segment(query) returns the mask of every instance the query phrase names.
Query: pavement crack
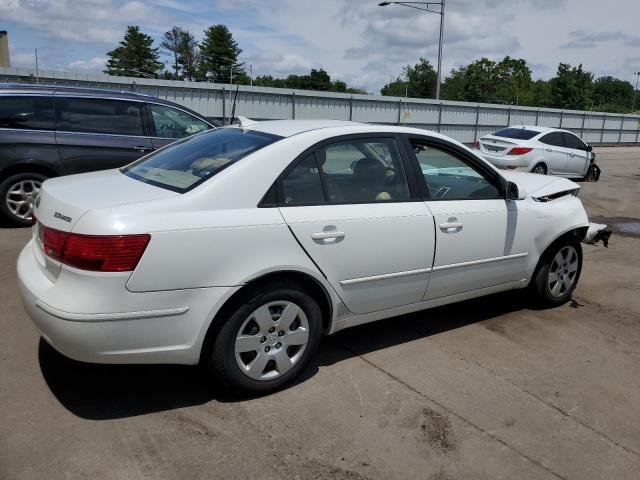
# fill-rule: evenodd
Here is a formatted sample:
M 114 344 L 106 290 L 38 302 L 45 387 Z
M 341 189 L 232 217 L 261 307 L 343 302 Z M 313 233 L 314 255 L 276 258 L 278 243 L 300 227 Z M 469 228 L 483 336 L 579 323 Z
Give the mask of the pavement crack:
M 490 438 L 506 448 L 512 451 L 521 457 L 552 475 L 557 479 L 566 480 L 568 479 L 547 467 L 539 461 L 523 452 L 520 451 L 500 438 L 476 424 L 422 392 L 386 370 L 369 360 L 347 345 L 341 342 L 340 345 L 349 352 L 380 372 L 387 376 L 396 382 L 427 400 L 482 434 Z

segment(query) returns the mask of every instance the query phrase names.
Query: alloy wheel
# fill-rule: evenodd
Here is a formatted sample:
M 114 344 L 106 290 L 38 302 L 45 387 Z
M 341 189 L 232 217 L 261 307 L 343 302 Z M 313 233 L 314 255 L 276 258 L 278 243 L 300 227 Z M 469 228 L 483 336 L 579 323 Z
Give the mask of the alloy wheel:
M 542 165 L 538 165 L 533 169 L 532 173 L 534 173 L 544 175 L 546 174 L 546 170 L 544 166 Z
M 300 360 L 309 341 L 309 325 L 307 317 L 301 307 L 290 301 L 272 301 L 259 307 L 246 318 L 239 330 L 235 342 L 235 357 L 238 366 L 243 373 L 254 380 L 271 380 L 279 377 L 291 369 Z
M 576 280 L 579 264 L 579 257 L 576 249 L 572 246 L 563 246 L 553 259 L 548 276 L 548 284 L 551 295 L 555 297 L 562 297 L 572 288 Z
M 10 186 L 7 192 L 5 200 L 7 206 L 10 212 L 16 217 L 25 220 L 31 219 L 36 198 L 40 190 L 42 183 L 40 180 L 22 180 Z

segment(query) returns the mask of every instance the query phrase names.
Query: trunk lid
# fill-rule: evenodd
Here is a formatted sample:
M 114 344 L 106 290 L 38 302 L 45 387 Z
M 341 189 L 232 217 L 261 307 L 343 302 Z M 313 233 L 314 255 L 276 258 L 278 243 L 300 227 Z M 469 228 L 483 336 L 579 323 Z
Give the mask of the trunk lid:
M 479 139 L 480 152 L 496 156 L 501 156 L 507 154 L 513 147 L 520 146 L 526 146 L 526 142 L 519 140 L 511 140 L 491 135 L 487 135 Z
M 38 221 L 49 227 L 67 232 L 71 231 L 78 221 L 87 211 L 174 197 L 181 194 L 135 180 L 116 169 L 55 178 L 45 181 L 39 193 L 34 212 Z

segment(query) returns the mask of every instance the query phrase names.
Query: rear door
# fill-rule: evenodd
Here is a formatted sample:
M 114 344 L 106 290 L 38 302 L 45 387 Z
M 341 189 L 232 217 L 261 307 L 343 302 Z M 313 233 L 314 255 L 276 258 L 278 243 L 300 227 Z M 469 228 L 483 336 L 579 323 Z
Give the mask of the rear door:
M 212 128 L 210 125 L 198 118 L 182 110 L 169 106 L 151 103 L 147 103 L 146 107 L 151 129 L 152 141 L 154 149 L 163 147 L 180 139 Z
M 68 173 L 77 173 L 121 167 L 132 162 L 153 149 L 151 138 L 148 133 L 148 127 L 143 103 L 135 101 L 75 96 L 55 96 L 56 111 L 56 139 L 61 158 Z
M 564 143 L 568 151 L 567 163 L 565 169 L 565 174 L 579 177 L 583 177 L 586 173 L 590 159 L 590 154 L 587 150 L 586 144 L 579 137 L 567 132 L 563 132 Z
M 418 302 L 422 299 L 428 282 L 434 253 L 434 229 L 432 216 L 420 198 L 414 173 L 407 174 L 407 166 L 398 136 L 377 134 L 373 136 L 351 136 L 324 142 L 301 156 L 283 175 L 278 184 L 280 211 L 300 244 L 317 265 L 342 299 L 348 309 L 355 313 L 366 313 Z
M 568 156 L 568 150 L 565 148 L 564 139 L 562 132 L 550 132 L 539 139 L 540 142 L 544 144 L 544 156 L 547 164 L 548 174 L 563 174 L 566 172 L 566 168 Z
M 518 202 L 505 200 L 497 173 L 464 150 L 446 141 L 411 135 L 410 141 L 419 170 L 427 206 L 433 215 L 435 224 L 436 250 L 431 277 L 424 300 L 432 299 L 510 283 L 523 279 L 531 239 L 525 238 L 517 227 L 520 222 L 526 222 L 526 217 Z

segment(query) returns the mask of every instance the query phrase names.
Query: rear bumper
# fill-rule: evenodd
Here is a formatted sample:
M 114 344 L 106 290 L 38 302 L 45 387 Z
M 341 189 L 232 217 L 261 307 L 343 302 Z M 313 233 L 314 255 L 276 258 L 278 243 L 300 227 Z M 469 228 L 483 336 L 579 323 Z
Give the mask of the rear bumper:
M 500 156 L 496 156 L 482 152 L 480 152 L 483 158 L 484 158 L 498 168 L 511 170 L 529 172 L 531 167 L 530 161 L 523 156 L 505 156 L 507 155 Z
M 19 286 L 25 309 L 46 341 L 62 354 L 76 360 L 97 363 L 167 363 L 190 364 L 198 363 L 203 340 L 210 321 L 224 301 L 235 291 L 236 287 L 209 288 L 163 292 L 131 293 L 124 289 L 125 277 L 117 290 L 110 281 L 111 291 L 105 291 L 105 285 L 95 285 L 101 280 L 88 276 L 82 286 L 61 277 L 55 283 L 43 274 L 32 250 L 32 241 L 20 253 L 17 266 Z M 103 309 L 104 303 L 97 299 L 97 295 L 108 297 L 111 309 Z

